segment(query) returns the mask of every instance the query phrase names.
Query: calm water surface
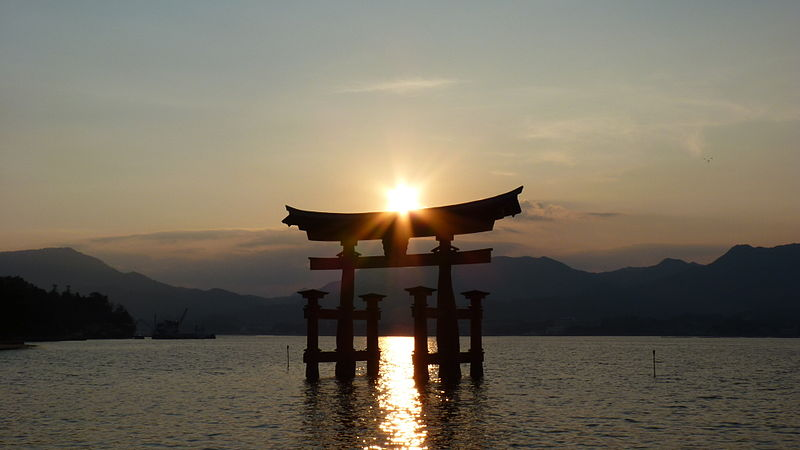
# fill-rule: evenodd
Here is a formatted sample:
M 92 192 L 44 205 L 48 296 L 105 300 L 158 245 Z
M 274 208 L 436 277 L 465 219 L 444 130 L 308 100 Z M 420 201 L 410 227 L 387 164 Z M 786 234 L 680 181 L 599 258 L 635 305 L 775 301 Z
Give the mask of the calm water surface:
M 43 343 L 32 349 L 0 352 L 0 447 L 174 447 L 229 448 L 256 447 L 441 448 L 533 446 L 752 448 L 800 447 L 800 339 L 744 339 L 561 337 L 485 337 L 486 379 L 478 385 L 467 378 L 453 388 L 442 387 L 435 378 L 424 387 L 415 387 L 411 362 L 412 338 L 388 337 L 381 340 L 383 362 L 379 379 L 371 383 L 363 374 L 350 384 L 333 380 L 333 365 L 321 365 L 322 381 L 306 384 L 301 356 L 306 340 L 302 337 L 224 337 L 209 341 L 158 341 L 146 340 Z M 334 348 L 333 338 L 322 338 L 322 348 Z M 656 349 L 657 377 L 653 379 L 652 352 Z

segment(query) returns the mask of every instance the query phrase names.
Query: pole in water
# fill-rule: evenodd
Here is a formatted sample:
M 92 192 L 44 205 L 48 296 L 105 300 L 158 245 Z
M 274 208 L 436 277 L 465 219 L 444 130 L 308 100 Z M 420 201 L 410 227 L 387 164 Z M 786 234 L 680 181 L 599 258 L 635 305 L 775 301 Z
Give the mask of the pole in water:
M 289 369 L 290 364 L 289 355 L 289 346 L 288 344 L 286 348 L 287 360 L 287 372 Z
M 656 378 L 656 363 L 655 350 L 652 351 L 653 357 L 653 377 Z

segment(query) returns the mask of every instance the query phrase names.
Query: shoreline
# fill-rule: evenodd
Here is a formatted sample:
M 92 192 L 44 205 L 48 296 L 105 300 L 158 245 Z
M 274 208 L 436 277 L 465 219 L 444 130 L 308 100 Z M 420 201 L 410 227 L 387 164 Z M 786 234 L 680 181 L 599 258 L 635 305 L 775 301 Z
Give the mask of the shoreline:
M 5 350 L 14 350 L 19 349 L 32 348 L 36 345 L 28 344 L 21 342 L 0 342 L 0 351 Z

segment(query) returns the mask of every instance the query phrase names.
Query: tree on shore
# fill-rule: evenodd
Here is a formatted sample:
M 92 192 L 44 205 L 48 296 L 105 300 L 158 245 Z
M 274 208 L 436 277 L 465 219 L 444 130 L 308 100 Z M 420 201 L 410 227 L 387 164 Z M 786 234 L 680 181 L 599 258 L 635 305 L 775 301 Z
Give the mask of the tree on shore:
M 85 296 L 72 292 L 70 287 L 59 293 L 56 286 L 49 292 L 39 288 L 19 277 L 0 277 L 0 340 L 43 340 L 88 339 L 131 338 L 135 330 L 135 321 L 122 305 L 113 305 L 105 295 L 95 292 Z

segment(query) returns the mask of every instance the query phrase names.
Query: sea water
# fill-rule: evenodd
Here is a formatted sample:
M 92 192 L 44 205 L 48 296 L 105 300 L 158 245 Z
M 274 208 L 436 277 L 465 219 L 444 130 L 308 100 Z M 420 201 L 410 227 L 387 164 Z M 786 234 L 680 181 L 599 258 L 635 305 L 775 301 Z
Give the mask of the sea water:
M 485 337 L 485 379 L 478 383 L 468 378 L 468 365 L 463 365 L 464 380 L 450 388 L 438 383 L 435 367 L 428 385 L 415 385 L 411 363 L 412 337 L 381 337 L 382 362 L 380 378 L 369 381 L 362 365 L 354 382 L 335 381 L 332 364 L 321 364 L 321 381 L 307 384 L 301 357 L 306 338 L 270 336 L 221 336 L 215 340 L 120 340 L 40 343 L 33 349 L 0 351 L 0 447 L 107 447 L 288 448 L 311 447 L 348 448 L 491 448 L 543 446 L 727 448 L 800 447 L 800 340 L 626 337 Z M 333 338 L 321 338 L 322 349 L 333 349 Z M 362 337 L 355 347 L 365 347 Z

